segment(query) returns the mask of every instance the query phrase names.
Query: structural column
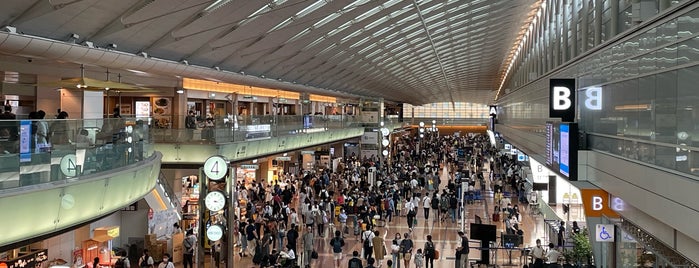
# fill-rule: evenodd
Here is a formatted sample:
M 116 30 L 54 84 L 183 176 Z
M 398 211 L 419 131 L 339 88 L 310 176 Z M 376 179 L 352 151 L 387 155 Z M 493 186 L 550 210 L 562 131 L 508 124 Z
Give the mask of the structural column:
M 562 0 L 561 7 L 561 15 L 562 13 L 560 24 L 563 28 L 562 30 L 561 59 L 561 63 L 565 63 L 570 59 L 569 54 L 568 48 L 569 30 L 569 25 L 568 20 L 570 17 L 570 13 L 569 0 Z
M 618 34 L 619 13 L 619 2 L 617 1 L 611 1 L 610 4 L 611 21 L 610 22 L 610 38 Z
M 594 13 L 594 46 L 595 46 L 599 45 L 602 41 L 602 36 L 603 4 L 603 0 L 595 0 Z
M 590 7 L 588 1 L 583 0 L 582 2 L 581 17 L 582 15 L 581 26 L 581 40 L 582 44 L 580 44 L 581 51 L 579 52 L 583 53 L 589 49 L 588 45 L 589 31 L 589 15 L 588 17 Z
M 570 0 L 571 10 L 570 9 L 571 14 L 570 33 L 571 40 L 570 59 L 575 58 L 578 54 L 578 21 L 577 2 L 575 1 L 581 1 L 579 0 Z

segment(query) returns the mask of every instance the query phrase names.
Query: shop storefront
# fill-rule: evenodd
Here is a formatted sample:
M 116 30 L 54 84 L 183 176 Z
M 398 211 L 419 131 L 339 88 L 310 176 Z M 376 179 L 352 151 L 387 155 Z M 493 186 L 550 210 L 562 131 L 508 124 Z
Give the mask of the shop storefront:
M 194 175 L 189 175 L 181 178 L 182 187 L 181 188 L 182 195 L 181 200 L 181 204 L 183 204 L 182 219 L 181 226 L 183 230 L 193 229 L 196 230 L 199 217 L 199 200 L 200 192 L 198 176 Z
M 243 186 L 247 188 L 253 183 L 257 182 L 259 166 L 258 164 L 243 164 L 238 166 L 235 170 L 236 170 L 236 180 L 238 184 Z

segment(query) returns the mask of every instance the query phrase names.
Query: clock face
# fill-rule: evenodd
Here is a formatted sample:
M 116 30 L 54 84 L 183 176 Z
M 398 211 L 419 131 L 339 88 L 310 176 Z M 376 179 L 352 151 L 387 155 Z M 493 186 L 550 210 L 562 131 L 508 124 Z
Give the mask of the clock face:
M 68 210 L 73 208 L 75 204 L 75 200 L 73 195 L 69 194 L 66 194 L 62 196 L 61 203 L 62 208 Z
M 75 154 L 68 154 L 63 157 L 62 158 L 60 162 L 60 167 L 61 171 L 64 175 L 69 177 L 73 177 L 77 175 L 77 159 Z
M 208 239 L 212 241 L 217 241 L 221 239 L 223 235 L 223 228 L 219 225 L 212 225 L 207 229 L 206 234 Z
M 218 211 L 222 210 L 225 206 L 226 201 L 226 197 L 224 193 L 220 191 L 214 191 L 208 193 L 205 198 L 205 207 L 211 211 Z
M 212 180 L 219 180 L 225 177 L 227 173 L 228 169 L 228 161 L 221 156 L 210 156 L 204 164 L 204 172 L 207 177 Z

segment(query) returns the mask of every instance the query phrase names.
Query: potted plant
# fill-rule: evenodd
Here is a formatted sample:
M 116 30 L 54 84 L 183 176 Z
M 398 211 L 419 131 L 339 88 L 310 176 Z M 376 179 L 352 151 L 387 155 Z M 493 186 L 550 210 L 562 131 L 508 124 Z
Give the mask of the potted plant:
M 571 264 L 575 267 L 582 267 L 583 263 L 591 266 L 592 249 L 588 235 L 588 230 L 584 229 L 581 233 L 571 235 L 573 243 L 573 248 L 566 250 L 563 254 L 567 262 Z

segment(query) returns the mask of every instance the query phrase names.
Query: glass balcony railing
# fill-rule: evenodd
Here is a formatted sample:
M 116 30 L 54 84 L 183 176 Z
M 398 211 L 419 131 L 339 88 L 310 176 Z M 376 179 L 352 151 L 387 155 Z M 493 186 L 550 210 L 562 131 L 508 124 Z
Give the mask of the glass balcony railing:
M 123 118 L 116 119 L 86 119 L 16 120 L 0 120 L 0 190 L 72 179 L 81 176 L 120 168 L 146 159 L 154 153 L 146 121 Z
M 324 115 L 320 116 L 242 116 L 209 120 L 195 120 L 194 128 L 172 128 L 172 124 L 149 118 L 71 119 L 31 120 L 0 120 L 0 190 L 73 179 L 85 175 L 117 169 L 149 158 L 154 152 L 154 143 L 184 143 L 215 144 L 265 139 L 275 137 L 354 127 L 375 127 L 376 123 L 367 123 L 365 118 L 357 116 Z M 384 123 L 389 127 L 400 126 L 396 119 L 385 118 Z M 186 122 L 186 118 L 182 118 L 181 122 Z
M 687 174 L 695 175 L 699 175 L 699 147 L 696 147 L 696 142 L 690 137 L 683 141 L 681 140 L 675 144 L 668 142 L 652 141 L 635 138 L 609 135 L 596 133 L 588 133 L 588 145 L 589 149 L 610 153 L 625 158 L 645 163 L 651 165 L 665 168 Z
M 359 116 L 337 115 L 311 115 L 307 116 L 287 115 L 264 115 L 262 116 L 233 116 L 210 119 L 196 118 L 195 123 L 190 125 L 196 128 L 173 128 L 169 125 L 151 129 L 152 138 L 155 143 L 202 143 L 215 144 L 265 139 L 276 137 L 318 132 L 333 129 L 356 127 L 376 126 L 368 123 L 366 119 Z M 394 124 L 396 119 L 385 118 L 384 124 Z M 177 118 L 181 125 L 187 125 L 187 118 Z

